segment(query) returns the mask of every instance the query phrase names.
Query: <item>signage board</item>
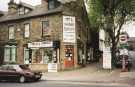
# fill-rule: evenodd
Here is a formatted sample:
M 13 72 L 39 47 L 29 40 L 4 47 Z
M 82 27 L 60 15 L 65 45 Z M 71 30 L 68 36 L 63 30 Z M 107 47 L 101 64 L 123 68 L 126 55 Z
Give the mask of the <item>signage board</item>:
M 48 72 L 57 72 L 58 71 L 57 68 L 58 70 L 57 63 L 48 63 Z
M 128 50 L 126 49 L 120 49 L 120 55 L 128 55 Z
M 103 54 L 103 68 L 106 69 L 111 69 L 112 68 L 111 59 L 112 61 L 111 54 L 110 47 L 106 47 L 105 49 L 104 47 Z
M 128 39 L 126 34 L 121 34 L 123 35 L 120 35 L 119 39 L 120 37 L 120 44 L 124 44 L 127 43 L 127 39 Z
M 69 16 L 63 16 L 63 42 L 71 43 L 75 43 L 76 42 L 76 38 L 75 25 L 75 17 Z
M 28 43 L 28 48 L 35 48 L 48 47 L 53 47 L 53 42 L 51 41 L 44 41 L 42 42 L 36 42 Z

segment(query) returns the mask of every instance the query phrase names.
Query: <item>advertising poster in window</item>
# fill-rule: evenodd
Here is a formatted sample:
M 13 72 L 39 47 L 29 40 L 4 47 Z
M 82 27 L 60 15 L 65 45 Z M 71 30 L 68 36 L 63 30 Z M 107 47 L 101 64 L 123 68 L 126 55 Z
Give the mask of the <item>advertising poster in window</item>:
M 70 43 L 75 43 L 76 41 L 75 27 L 75 17 L 69 16 L 63 16 L 63 42 Z

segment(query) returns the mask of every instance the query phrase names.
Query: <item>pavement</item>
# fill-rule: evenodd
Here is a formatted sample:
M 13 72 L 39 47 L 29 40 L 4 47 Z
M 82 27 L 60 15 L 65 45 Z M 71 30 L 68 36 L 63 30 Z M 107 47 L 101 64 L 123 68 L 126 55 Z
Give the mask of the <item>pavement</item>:
M 78 82 L 91 82 L 102 83 L 100 82 L 105 83 L 127 83 L 134 84 L 135 82 L 135 70 L 132 70 L 128 72 L 121 72 L 121 70 L 120 69 L 106 70 L 105 70 L 101 68 L 101 64 L 97 63 L 93 63 L 95 64 L 86 65 L 88 66 L 84 67 L 81 68 L 68 71 L 55 72 L 51 73 L 52 72 L 47 72 L 43 74 L 42 80 L 53 81 L 63 81 Z

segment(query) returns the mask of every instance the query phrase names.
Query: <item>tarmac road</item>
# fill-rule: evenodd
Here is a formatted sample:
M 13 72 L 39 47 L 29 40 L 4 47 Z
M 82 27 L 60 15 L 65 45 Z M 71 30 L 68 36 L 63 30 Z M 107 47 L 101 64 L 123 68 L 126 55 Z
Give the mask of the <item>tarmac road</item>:
M 73 82 L 59 81 L 38 81 L 40 82 L 35 82 L 23 83 L 9 82 L 0 82 L 0 87 L 135 87 L 133 86 L 128 84 L 120 83 L 105 83 L 91 82 Z

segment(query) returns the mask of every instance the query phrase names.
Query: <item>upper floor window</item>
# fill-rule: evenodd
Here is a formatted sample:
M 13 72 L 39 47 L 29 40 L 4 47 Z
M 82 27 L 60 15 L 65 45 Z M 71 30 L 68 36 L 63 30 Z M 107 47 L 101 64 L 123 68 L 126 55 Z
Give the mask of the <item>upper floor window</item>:
M 20 8 L 19 9 L 19 15 L 23 15 L 24 13 L 24 8 L 22 7 Z
M 25 14 L 29 12 L 29 9 L 25 8 Z
M 42 36 L 45 36 L 49 31 L 49 21 L 43 21 L 42 24 Z
M 52 9 L 55 8 L 55 0 L 49 0 L 48 5 L 48 9 Z
M 48 10 L 53 9 L 59 6 L 60 4 L 61 3 L 56 0 L 49 0 L 48 3 L 48 9 L 50 9 Z
M 15 39 L 15 27 L 14 26 L 10 26 L 8 27 L 9 33 L 9 39 Z
M 24 24 L 24 36 L 25 38 L 29 38 L 30 34 L 30 24 L 28 23 L 26 24 Z
M 27 14 L 30 10 L 30 9 L 24 7 L 20 7 L 18 10 L 18 14 L 21 15 Z

